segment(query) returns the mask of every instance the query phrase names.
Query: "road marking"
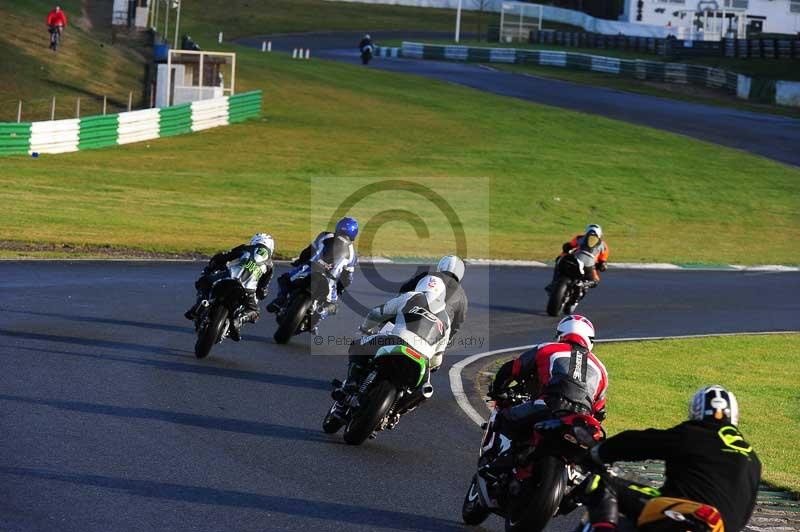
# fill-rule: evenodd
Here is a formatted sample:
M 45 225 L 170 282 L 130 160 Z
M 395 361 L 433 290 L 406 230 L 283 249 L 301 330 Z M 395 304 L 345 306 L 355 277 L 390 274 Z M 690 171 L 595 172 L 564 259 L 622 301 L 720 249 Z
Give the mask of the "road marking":
M 525 345 L 500 349 L 472 355 L 454 364 L 449 371 L 449 378 L 452 393 L 458 405 L 467 416 L 479 426 L 487 420 L 474 409 L 469 401 L 465 392 L 461 375 L 464 368 L 481 359 L 491 356 L 510 352 L 527 350 L 538 344 Z M 629 342 L 714 337 L 749 335 L 763 335 L 798 334 L 800 331 L 760 331 L 758 332 L 726 333 L 718 333 L 686 335 L 618 338 L 597 340 L 595 343 Z

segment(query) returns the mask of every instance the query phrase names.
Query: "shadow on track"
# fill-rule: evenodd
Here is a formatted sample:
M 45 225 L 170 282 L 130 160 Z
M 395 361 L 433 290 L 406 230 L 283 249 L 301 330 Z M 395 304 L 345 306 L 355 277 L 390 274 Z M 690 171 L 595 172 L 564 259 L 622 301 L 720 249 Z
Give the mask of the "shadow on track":
M 236 379 L 274 385 L 320 390 L 328 392 L 331 388 L 330 381 L 285 375 L 258 372 L 215 366 L 206 362 L 194 364 L 179 362 L 135 358 L 111 355 L 101 355 L 55 350 L 30 348 L 26 347 L 15 347 L 16 350 L 22 350 L 86 358 L 107 362 L 119 362 L 151 367 L 162 370 Z M 213 363 L 213 358 L 208 362 Z
M 328 438 L 320 431 L 269 423 L 167 411 L 147 408 L 128 407 L 72 401 L 45 399 L 0 394 L 0 401 L 10 401 L 43 406 L 84 413 L 104 415 L 122 418 L 128 418 L 161 421 L 181 425 L 197 427 L 212 430 L 292 440 L 310 441 L 331 444 L 339 444 L 339 442 Z
M 155 330 L 161 330 L 166 332 L 189 333 L 194 334 L 193 328 L 186 326 L 181 326 L 116 319 L 100 317 L 84 316 L 80 316 L 62 313 L 27 311 L 8 309 L 10 308 L 0 308 L 0 313 L 10 313 L 44 317 L 48 317 L 84 323 L 95 323 L 111 325 L 141 328 Z
M 169 483 L 104 476 L 61 472 L 43 469 L 15 467 L 0 467 L 0 473 L 44 480 L 52 480 L 80 485 L 124 491 L 132 495 L 151 498 L 227 507 L 246 508 L 358 525 L 416 531 L 463 531 L 466 527 L 454 521 L 399 512 L 338 503 L 315 501 L 293 498 Z
M 117 341 L 55 335 L 40 333 L 13 331 L 5 329 L 0 329 L 0 336 L 26 339 L 29 340 L 69 344 L 89 347 L 110 349 L 114 350 L 118 349 L 141 352 L 149 354 L 157 354 L 173 356 L 185 356 L 189 354 L 194 358 L 194 351 L 178 349 L 172 349 Z

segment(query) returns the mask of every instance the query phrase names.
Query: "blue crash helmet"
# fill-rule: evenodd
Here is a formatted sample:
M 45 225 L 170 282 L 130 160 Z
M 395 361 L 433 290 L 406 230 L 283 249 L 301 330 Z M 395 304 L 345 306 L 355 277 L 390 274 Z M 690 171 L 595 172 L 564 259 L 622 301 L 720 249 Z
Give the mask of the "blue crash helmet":
M 359 230 L 358 223 L 354 218 L 349 217 L 345 217 L 340 220 L 336 223 L 335 233 L 338 235 L 344 235 L 348 236 L 351 240 L 355 240 Z

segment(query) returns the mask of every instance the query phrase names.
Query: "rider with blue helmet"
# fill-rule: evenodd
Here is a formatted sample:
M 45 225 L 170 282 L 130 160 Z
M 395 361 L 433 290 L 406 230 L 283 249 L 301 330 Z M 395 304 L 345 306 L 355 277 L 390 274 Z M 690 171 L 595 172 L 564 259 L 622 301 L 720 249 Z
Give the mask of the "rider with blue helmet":
M 338 296 L 351 284 L 355 267 L 357 263 L 357 256 L 353 243 L 359 231 L 359 224 L 354 218 L 345 217 L 337 222 L 334 232 L 325 231 L 319 234 L 310 245 L 306 247 L 292 264 L 296 268 L 278 277 L 279 293 L 275 300 L 270 303 L 266 309 L 270 312 L 277 312 L 286 304 L 287 296 L 291 292 L 295 275 L 301 272 L 305 266 L 314 263 L 322 264 L 330 275 L 332 281 L 327 303 L 324 310 L 331 314 L 335 313 L 338 307 Z

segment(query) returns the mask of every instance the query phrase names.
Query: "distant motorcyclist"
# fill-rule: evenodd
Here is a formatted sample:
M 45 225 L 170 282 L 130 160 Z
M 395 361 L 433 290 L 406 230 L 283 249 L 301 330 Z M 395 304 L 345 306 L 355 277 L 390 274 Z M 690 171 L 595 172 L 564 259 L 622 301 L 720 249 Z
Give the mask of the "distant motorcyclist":
M 585 273 L 596 283 L 600 281 L 599 272 L 606 271 L 609 252 L 609 248 L 607 243 L 603 238 L 603 232 L 601 227 L 596 224 L 588 224 L 583 234 L 576 235 L 572 240 L 565 242 L 562 246 L 562 252 L 556 260 L 556 264 L 554 268 L 553 278 L 550 284 L 545 287 L 545 290 L 549 292 L 553 287 L 558 275 L 558 262 L 562 257 L 580 250 L 589 253 L 595 260 L 595 267 Z
M 528 437 L 538 422 L 572 413 L 587 414 L 602 422 L 605 417 L 605 399 L 608 382 L 607 372 L 601 361 L 592 353 L 595 331 L 593 324 L 585 317 L 580 315 L 569 315 L 560 321 L 556 330 L 556 341 L 540 344 L 525 352 L 517 358 L 507 362 L 498 370 L 489 391 L 489 397 L 496 399 L 504 393 L 512 382 L 523 383 L 531 393 L 532 400 L 500 411 L 495 421 L 495 430 L 500 433 L 498 458 L 487 466 L 488 475 L 494 475 L 513 465 L 504 460 L 499 460 L 511 447 L 513 440 L 521 440 Z
M 616 478 L 603 480 L 593 474 L 584 482 L 586 492 L 582 499 L 589 509 L 589 521 L 583 525 L 582 530 L 616 530 L 619 512 L 635 522 L 649 501 L 655 497 L 675 497 L 709 505 L 717 509 L 721 515 L 726 532 L 736 532 L 744 529 L 754 509 L 761 473 L 761 464 L 751 445 L 745 441 L 738 427 L 738 405 L 735 396 L 723 387 L 716 385 L 699 389 L 689 402 L 689 420 L 669 429 L 628 430 L 609 438 L 591 449 L 591 458 L 598 464 L 651 459 L 665 460 L 665 482 L 661 488 L 657 489 Z
M 361 40 L 358 47 L 361 54 L 362 62 L 364 65 L 368 64 L 373 52 L 374 46 L 370 35 L 366 34 Z
M 273 275 L 272 257 L 275 249 L 274 239 L 266 233 L 256 233 L 248 244 L 239 245 L 228 251 L 214 255 L 195 284 L 197 291 L 197 301 L 185 314 L 186 319 L 195 320 L 199 309 L 209 299 L 214 282 L 234 275 L 242 281 L 247 295 L 244 311 L 232 320 L 231 337 L 238 342 L 241 325 L 248 322 L 255 323 L 259 317 L 258 302 L 267 296 L 269 283 Z
M 428 389 L 428 396 L 432 391 L 429 380 L 431 371 L 435 371 L 441 365 L 450 334 L 450 320 L 446 307 L 446 287 L 444 281 L 438 277 L 430 275 L 420 279 L 413 291 L 401 294 L 370 310 L 359 330 L 366 335 L 351 344 L 349 351 L 348 376 L 342 388 L 349 393 L 356 390 L 366 374 L 370 361 L 381 347 L 399 345 L 408 347 L 428 360 L 427 369 L 423 384 Z M 392 323 L 391 330 L 378 332 L 388 321 Z M 421 402 L 425 398 L 421 386 L 417 400 Z M 343 411 L 344 405 L 338 405 Z
M 446 304 L 451 323 L 451 339 L 456 335 L 466 318 L 468 306 L 467 296 L 461 284 L 465 271 L 464 262 L 458 257 L 454 255 L 443 256 L 437 264 L 436 272 L 423 272 L 406 281 L 399 290 L 400 294 L 412 291 L 423 277 L 430 275 L 442 279 L 446 287 Z
M 326 303 L 322 310 L 328 314 L 335 314 L 338 308 L 338 298 L 347 288 L 351 284 L 357 261 L 357 255 L 353 243 L 358 233 L 358 222 L 353 218 L 345 217 L 337 222 L 334 232 L 321 232 L 314 241 L 302 251 L 299 257 L 292 264 L 294 269 L 278 277 L 279 295 L 266 307 L 269 312 L 278 312 L 286 303 L 288 296 L 292 290 L 295 279 L 304 273 L 304 269 L 311 264 L 315 263 L 323 267 L 329 280 L 330 288 Z

